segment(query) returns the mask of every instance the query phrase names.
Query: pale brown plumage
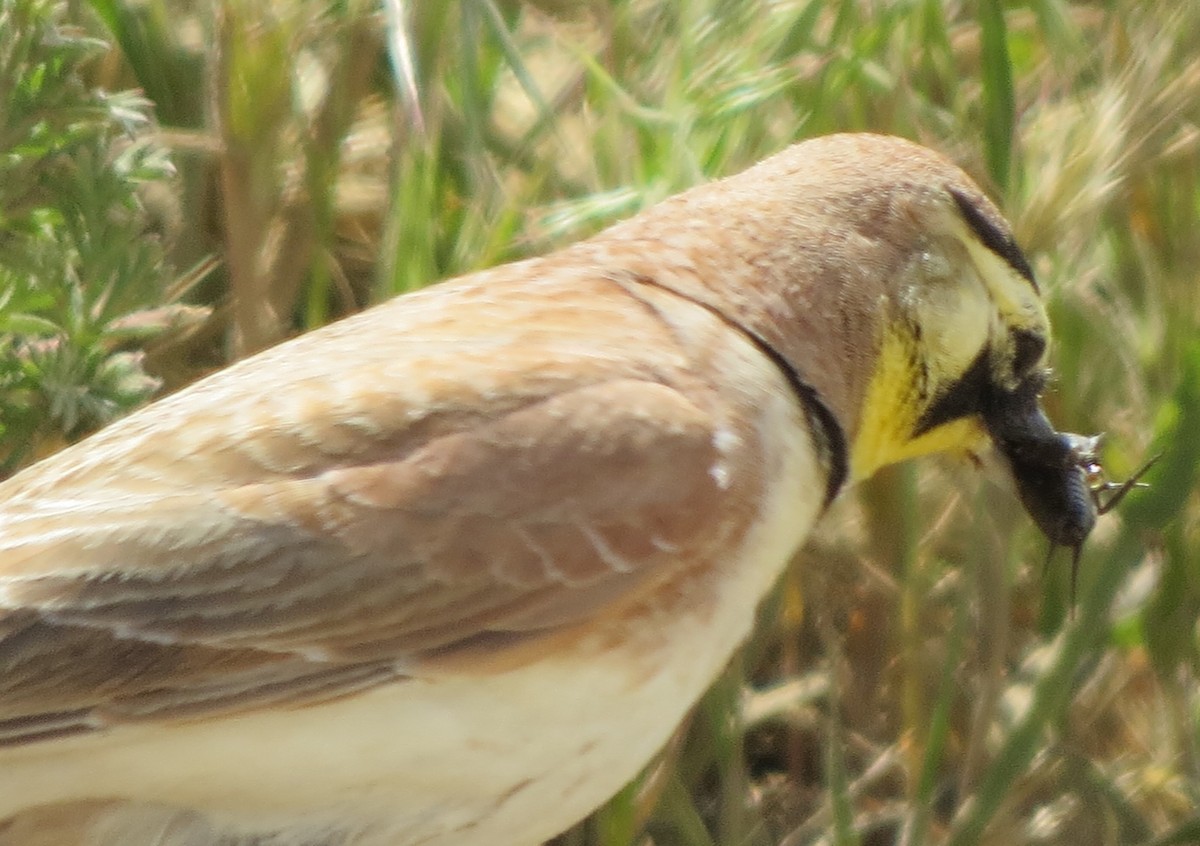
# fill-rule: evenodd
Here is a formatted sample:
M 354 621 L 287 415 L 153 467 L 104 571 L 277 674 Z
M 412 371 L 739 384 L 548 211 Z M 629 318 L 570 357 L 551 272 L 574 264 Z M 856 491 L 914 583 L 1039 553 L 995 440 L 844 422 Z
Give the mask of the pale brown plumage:
M 5 674 L 0 682 L 1 726 L 13 741 L 39 731 L 43 713 L 61 731 L 64 711 L 79 711 L 81 727 L 174 708 L 192 712 L 255 699 L 245 673 L 258 672 L 268 700 L 309 697 L 398 672 L 433 654 L 574 622 L 644 582 L 737 541 L 754 509 L 726 502 L 710 469 L 723 460 L 747 492 L 759 484 L 753 455 L 717 455 L 715 428 L 744 426 L 746 421 L 720 420 L 722 399 L 693 372 L 700 350 L 683 350 L 651 307 L 612 282 L 534 265 L 515 265 L 464 285 L 439 287 L 298 340 L 140 413 L 8 485 L 4 516 Z M 529 274 L 548 271 L 549 284 L 531 284 Z M 587 326 L 605 327 L 599 344 Z
M 0 817 L 53 801 L 93 812 L 92 798 L 196 810 L 225 837 L 274 834 L 280 843 L 532 843 L 561 829 L 619 787 L 656 748 L 748 630 L 754 607 L 848 473 L 887 325 L 906 318 L 915 267 L 930 254 L 968 262 L 949 188 L 969 198 L 987 225 L 1007 234 L 1003 219 L 957 168 L 914 144 L 872 136 L 836 136 L 796 147 L 739 177 L 683 194 L 580 245 L 404 297 L 251 358 L 122 421 L 0 486 L 0 745 Z M 471 695 L 493 703 L 501 729 L 395 724 L 369 741 L 399 757 L 373 764 L 374 745 L 326 784 L 317 776 L 254 801 L 238 775 L 288 782 L 296 760 L 330 753 L 311 731 L 341 737 L 362 703 L 385 702 L 374 714 L 474 713 Z M 914 359 L 923 387 L 902 394 L 926 411 L 963 373 Z M 257 740 L 283 724 L 297 727 L 243 760 L 197 762 L 194 751 Z M 971 343 L 1001 369 L 1008 311 L 992 305 L 992 319 Z M 90 789 L 81 773 L 91 761 L 121 769 L 113 784 Z M 426 754 L 473 786 L 438 788 L 437 767 L 414 773 Z M 605 695 L 577 740 L 554 733 Z M 627 717 L 639 723 L 620 752 L 599 751 Z M 566 782 L 528 807 L 559 806 L 532 820 L 523 793 Z M 46 810 L 19 815 L 8 835 L 45 826 Z M 561 685 L 563 703 L 507 701 Z M 526 737 L 519 750 L 456 753 Z

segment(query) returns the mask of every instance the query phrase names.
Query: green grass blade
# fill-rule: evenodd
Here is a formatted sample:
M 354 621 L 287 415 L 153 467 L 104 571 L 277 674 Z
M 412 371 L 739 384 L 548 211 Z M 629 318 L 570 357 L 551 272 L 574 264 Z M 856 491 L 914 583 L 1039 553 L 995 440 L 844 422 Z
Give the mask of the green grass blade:
M 997 186 L 1005 190 L 1009 183 L 1012 155 L 1013 132 L 1015 120 L 1015 99 L 1013 87 L 1012 67 L 1007 42 L 1007 31 L 1002 0 L 980 0 L 979 19 L 982 43 L 981 76 L 983 91 L 983 107 L 984 141 L 989 173 Z

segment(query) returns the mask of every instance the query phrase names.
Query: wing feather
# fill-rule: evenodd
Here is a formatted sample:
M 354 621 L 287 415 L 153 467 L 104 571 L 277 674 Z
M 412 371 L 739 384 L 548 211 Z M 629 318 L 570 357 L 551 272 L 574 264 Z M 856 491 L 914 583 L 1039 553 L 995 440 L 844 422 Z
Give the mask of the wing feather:
M 316 475 L 151 500 L 135 496 L 71 501 L 57 510 L 40 506 L 10 513 L 0 556 L 9 575 L 0 580 L 0 737 L 33 738 L 154 714 L 163 717 L 286 701 L 305 702 L 397 676 L 408 660 L 494 635 L 529 636 L 578 621 L 688 558 L 701 558 L 739 530 L 738 514 L 722 512 L 723 491 L 711 470 L 719 459 L 710 416 L 673 387 L 634 379 L 616 379 L 553 396 L 467 429 L 438 436 L 396 460 L 332 468 Z M 30 559 L 55 562 L 49 571 L 27 572 Z
M 752 521 L 762 473 L 756 437 L 733 438 L 728 399 L 694 374 L 695 363 L 726 343 L 728 328 L 698 306 L 685 327 L 588 271 L 570 267 L 541 261 L 515 265 L 408 296 L 253 357 L 137 413 L 0 486 L 0 744 L 97 729 L 114 721 L 200 715 L 279 703 L 304 704 L 396 678 L 426 657 L 528 640 L 632 599 L 681 565 L 717 562 Z

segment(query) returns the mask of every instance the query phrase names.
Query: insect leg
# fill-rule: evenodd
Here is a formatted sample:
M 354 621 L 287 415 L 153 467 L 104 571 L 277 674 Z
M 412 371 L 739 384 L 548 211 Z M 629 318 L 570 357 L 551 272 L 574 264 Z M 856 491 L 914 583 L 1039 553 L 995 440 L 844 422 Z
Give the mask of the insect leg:
M 1162 456 L 1161 452 L 1146 462 L 1142 467 L 1122 483 L 1104 482 L 1101 487 L 1093 492 L 1093 497 L 1098 513 L 1102 515 L 1114 509 L 1132 489 L 1140 487 L 1148 487 L 1148 485 L 1139 481 Z M 1116 491 L 1107 501 L 1101 501 L 1101 493 L 1114 490 Z

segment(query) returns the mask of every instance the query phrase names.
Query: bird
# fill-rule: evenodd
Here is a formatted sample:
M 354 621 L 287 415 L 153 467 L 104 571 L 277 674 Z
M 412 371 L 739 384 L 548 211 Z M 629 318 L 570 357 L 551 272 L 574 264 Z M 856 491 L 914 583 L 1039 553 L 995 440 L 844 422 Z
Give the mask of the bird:
M 564 249 L 456 278 L 396 298 L 247 358 L 104 428 L 0 484 L 0 845 L 85 844 L 92 846 L 534 846 L 566 830 L 623 787 L 656 755 L 752 630 L 756 609 L 837 495 L 886 465 L 934 453 L 980 455 L 997 445 L 1020 476 L 1066 490 L 1079 479 L 1075 452 L 1029 448 L 1059 438 L 1040 409 L 1050 327 L 1038 284 L 1003 215 L 965 171 L 932 149 L 897 137 L 851 132 L 801 141 L 738 174 L 689 189 Z M 1068 496 L 1031 498 L 1049 519 Z

